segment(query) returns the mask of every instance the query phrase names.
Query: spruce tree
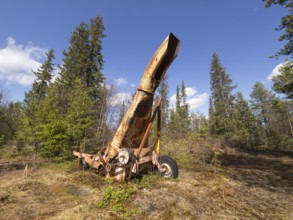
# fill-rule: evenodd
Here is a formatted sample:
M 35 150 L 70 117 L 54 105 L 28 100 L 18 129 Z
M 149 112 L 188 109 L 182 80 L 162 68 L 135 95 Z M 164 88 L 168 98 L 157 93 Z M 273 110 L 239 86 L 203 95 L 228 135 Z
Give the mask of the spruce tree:
M 177 85 L 176 90 L 176 107 L 175 105 L 176 112 L 179 112 L 181 107 L 181 98 L 179 85 Z
M 209 116 L 210 120 L 210 130 L 211 134 L 215 134 L 220 135 L 227 134 L 232 129 L 231 126 L 230 121 L 232 117 L 233 109 L 233 105 L 234 97 L 232 93 L 233 89 L 237 87 L 232 84 L 232 80 L 228 74 L 226 74 L 225 70 L 222 66 L 218 57 L 216 53 L 214 53 L 212 59 L 212 63 L 210 69 L 210 78 L 211 92 Z
M 54 58 L 54 53 L 53 48 L 46 53 L 47 58 L 46 60 L 34 74 L 37 76 L 34 82 L 30 91 L 25 94 L 24 106 L 25 112 L 25 116 L 23 119 L 23 128 L 24 134 L 19 133 L 19 135 L 27 138 L 29 142 L 30 142 L 34 145 L 36 153 L 38 152 L 39 146 L 41 142 L 40 133 L 41 135 L 43 124 L 47 122 L 45 122 L 45 115 L 44 110 L 42 107 L 48 93 L 48 89 L 52 78 L 52 71 L 54 70 L 54 66 L 53 62 Z
M 70 104 L 66 116 L 67 134 L 71 144 L 81 151 L 85 151 L 86 149 L 87 139 L 90 137 L 89 130 L 93 123 L 93 116 L 90 115 L 91 101 L 89 96 L 89 92 L 86 87 L 84 87 L 80 79 L 76 79 L 74 83 L 73 81 L 74 90 L 70 90 L 68 96 L 68 100 Z
M 64 88 L 66 92 L 74 87 L 73 83 L 76 79 L 80 79 L 84 87 L 90 88 L 89 96 L 94 100 L 99 100 L 101 97 L 100 92 L 102 89 L 105 79 L 102 73 L 103 63 L 103 57 L 101 53 L 102 47 L 102 39 L 104 36 L 103 32 L 104 30 L 103 22 L 101 17 L 97 17 L 92 19 L 89 25 L 83 22 L 76 29 L 72 34 L 69 42 L 70 44 L 69 48 L 63 52 L 64 57 L 62 66 L 60 66 L 60 76 L 58 81 Z
M 170 129 L 178 134 L 187 134 L 190 130 L 190 129 L 189 106 L 187 102 L 187 98 L 186 89 L 184 82 L 182 80 L 181 89 L 179 85 L 177 85 L 176 90 L 176 96 L 175 109 L 172 109 L 170 113 L 170 117 L 169 126 Z
M 105 93 L 105 78 L 102 72 L 103 67 L 102 44 L 102 39 L 106 36 L 103 34 L 104 30 L 103 19 L 99 16 L 91 20 L 89 24 L 81 23 L 72 34 L 69 41 L 70 45 L 67 50 L 63 52 L 64 55 L 63 64 L 60 68 L 60 76 L 57 80 L 58 90 L 58 101 L 59 111 L 66 118 L 67 128 L 67 134 L 70 140 L 69 145 L 73 146 L 82 145 L 86 139 L 95 139 L 97 134 L 100 134 L 102 129 L 106 128 L 105 117 L 106 111 L 104 103 Z M 77 101 L 81 102 L 79 106 Z M 80 94 L 76 94 L 77 90 Z
M 68 156 L 68 146 L 69 146 L 66 119 L 58 110 L 58 87 L 56 83 L 51 83 L 47 91 L 47 95 L 45 99 L 41 104 L 42 114 L 41 116 L 43 120 L 43 122 L 39 130 L 38 135 L 40 141 L 41 147 L 40 151 L 41 155 L 49 158 L 63 156 Z
M 181 99 L 181 103 L 179 111 L 179 115 L 181 124 L 181 130 L 184 132 L 182 133 L 187 133 L 189 130 L 190 125 L 189 114 L 189 106 L 187 102 L 187 98 L 186 89 L 184 81 L 182 81 L 181 86 L 181 93 L 180 95 Z

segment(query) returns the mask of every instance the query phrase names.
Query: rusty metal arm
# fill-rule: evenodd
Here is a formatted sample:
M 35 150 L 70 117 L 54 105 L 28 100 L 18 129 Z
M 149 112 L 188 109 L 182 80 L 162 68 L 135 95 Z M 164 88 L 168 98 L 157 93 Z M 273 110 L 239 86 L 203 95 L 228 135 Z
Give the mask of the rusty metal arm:
M 147 140 L 148 136 L 150 132 L 151 127 L 156 116 L 159 111 L 161 105 L 162 99 L 161 97 L 158 101 L 158 104 L 157 102 L 156 107 L 152 116 L 151 120 L 148 125 L 144 135 L 141 143 L 140 144 L 139 149 L 138 149 L 136 157 L 139 157 L 142 149 L 144 147 Z
M 127 147 L 128 148 L 136 148 L 139 146 L 144 146 L 140 143 L 146 144 L 147 136 L 145 133 L 145 129 L 148 125 L 151 118 L 152 107 L 153 103 L 153 97 L 156 90 L 161 80 L 164 76 L 168 68 L 176 57 L 178 52 L 179 44 L 179 40 L 171 33 L 170 33 L 155 53 L 144 72 L 143 76 L 139 85 L 138 90 L 128 110 L 122 120 L 116 132 L 105 153 L 104 161 L 107 162 L 116 156 L 119 150 L 119 149 Z

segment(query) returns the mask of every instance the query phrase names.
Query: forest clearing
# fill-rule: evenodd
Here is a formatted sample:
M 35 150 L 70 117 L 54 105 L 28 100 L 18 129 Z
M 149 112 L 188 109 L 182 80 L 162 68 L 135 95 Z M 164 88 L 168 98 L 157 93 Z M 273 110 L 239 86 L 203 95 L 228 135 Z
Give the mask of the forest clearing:
M 293 218 L 293 184 L 293 157 L 279 157 L 248 154 L 227 148 L 221 151 L 220 163 L 200 165 L 187 169 L 180 169 L 179 179 L 173 180 L 160 178 L 155 174 L 143 176 L 141 180 L 135 179 L 121 185 L 114 183 L 110 183 L 91 171 L 82 171 L 77 169 L 75 161 L 58 164 L 44 163 L 35 169 L 31 164 L 26 171 L 25 166 L 2 166 L 0 173 L 0 203 L 1 219 L 9 220 L 24 219 L 131 219 L 237 219 L 279 219 L 289 220 Z M 110 190 L 118 192 L 123 192 L 128 196 L 120 200 L 113 192 L 106 202 L 110 202 L 107 207 L 100 204 L 105 200 L 105 193 Z
M 68 5 L 63 3 L 51 10 L 60 9 L 60 18 L 50 15 L 57 22 L 45 26 L 49 16 L 38 25 L 31 24 L 42 18 L 34 17 L 28 21 L 28 26 L 40 27 L 40 35 L 45 29 L 50 31 L 42 37 L 25 30 L 29 35 L 24 42 L 33 37 L 39 38 L 38 45 L 18 43 L 7 29 L 7 45 L 0 44 L 0 220 L 81 220 L 120 219 L 205 220 L 248 220 L 252 219 L 275 220 L 293 220 L 293 63 L 292 0 L 260 0 L 266 8 L 277 8 L 283 16 L 276 30 L 282 32 L 278 39 L 284 46 L 273 46 L 266 31 L 274 13 L 264 12 L 255 2 L 241 1 L 247 9 L 241 8 L 239 3 L 213 1 L 214 6 L 204 2 L 201 9 L 196 1 L 181 6 L 171 1 L 174 12 L 170 11 L 162 1 L 154 7 L 147 1 L 138 5 L 145 4 L 135 16 L 130 18 L 132 7 L 121 2 L 120 15 L 106 7 L 102 17 L 98 11 L 104 3 L 94 1 L 83 8 L 75 4 L 76 13 L 63 24 Z M 153 55 L 143 73 L 144 63 L 152 50 Z M 160 37 L 170 32 L 154 53 Z M 0 25 L 16 27 L 20 24 L 17 19 L 9 19 L 5 17 L 5 21 L 17 21 L 16 25 Z M 267 61 L 268 56 L 278 59 L 284 57 L 283 61 Z M 8 92 L 20 95 L 20 99 L 12 99 Z M 179 8 L 183 9 L 177 19 L 173 19 Z M 25 13 L 20 19 L 35 15 L 35 13 Z M 51 44 L 52 32 L 58 33 Z M 153 9 L 157 10 L 157 19 L 153 18 Z M 26 12 L 23 8 L 31 5 L 25 3 L 20 13 Z M 175 58 L 177 63 L 168 69 Z M 86 9 L 95 9 L 91 14 Z M 186 16 L 188 8 L 191 17 Z M 222 19 L 222 26 L 217 24 Z M 63 41 L 68 36 L 68 43 Z M 200 25 L 199 21 L 207 22 Z

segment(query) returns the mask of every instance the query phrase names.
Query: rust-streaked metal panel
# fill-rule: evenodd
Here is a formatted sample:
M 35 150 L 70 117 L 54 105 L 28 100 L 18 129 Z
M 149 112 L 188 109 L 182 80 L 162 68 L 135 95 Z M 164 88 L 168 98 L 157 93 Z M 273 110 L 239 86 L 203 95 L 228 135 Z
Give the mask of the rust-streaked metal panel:
M 137 92 L 129 108 L 121 122 L 112 140 L 108 146 L 105 153 L 104 157 L 104 161 L 107 162 L 111 159 L 115 157 L 120 148 L 128 147 L 126 148 L 138 148 L 142 140 L 149 123 L 151 119 L 151 115 L 153 103 L 154 94 L 161 80 L 165 74 L 168 68 L 177 55 L 179 46 L 179 40 L 171 33 L 170 33 L 155 53 L 144 72 Z

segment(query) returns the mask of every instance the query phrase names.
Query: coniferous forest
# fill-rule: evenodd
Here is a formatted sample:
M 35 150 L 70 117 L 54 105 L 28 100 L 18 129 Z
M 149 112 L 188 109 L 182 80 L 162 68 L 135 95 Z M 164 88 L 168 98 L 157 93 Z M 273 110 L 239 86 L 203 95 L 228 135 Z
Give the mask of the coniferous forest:
M 186 86 L 184 79 L 176 87 L 176 98 L 175 105 L 171 107 L 167 72 L 158 87 L 154 100 L 162 98 L 161 113 L 161 154 L 170 156 L 175 159 L 179 168 L 179 178 L 170 180 L 158 175 L 158 170 L 133 178 L 120 185 L 109 179 L 97 175 L 96 170 L 77 163 L 72 153 L 73 150 L 94 154 L 109 144 L 130 103 L 113 104 L 117 92 L 115 87 L 107 84 L 107 76 L 103 73 L 104 57 L 102 52 L 105 28 L 102 16 L 97 16 L 88 21 L 83 21 L 72 31 L 69 41 L 68 48 L 64 48 L 62 64 L 56 62 L 53 48 L 47 51 L 46 58 L 38 70 L 34 71 L 35 79 L 29 91 L 25 93 L 25 100 L 16 102 L 7 100 L 6 91 L 0 90 L 0 210 L 0 219 L 172 219 L 292 219 L 293 190 L 292 186 L 293 176 L 293 46 L 292 16 L 293 0 L 263 0 L 266 8 L 280 6 L 289 11 L 288 15 L 283 17 L 277 30 L 281 33 L 279 40 L 285 44 L 279 51 L 271 51 L 276 54 L 267 59 L 285 59 L 279 70 L 280 74 L 272 77 L 273 87 L 269 88 L 261 82 L 255 82 L 248 97 L 244 97 L 227 71 L 216 51 L 212 54 L 209 68 L 210 90 L 208 115 L 190 111 Z M 156 119 L 149 134 L 149 145 L 156 145 Z
M 57 78 L 53 80 L 54 62 L 54 49 L 49 50 L 46 54 L 46 60 L 34 74 L 36 78 L 31 88 L 26 94 L 23 102 L 7 102 L 4 95 L 6 91 L 1 91 L 0 96 L 1 103 L 0 108 L 0 145 L 15 145 L 18 151 L 29 149 L 42 156 L 50 158 L 59 157 L 70 157 L 72 150 L 86 151 L 93 152 L 108 143 L 127 107 L 127 103 L 113 107 L 110 102 L 114 92 L 106 87 L 106 77 L 103 73 L 103 64 L 102 43 L 104 36 L 104 27 L 102 18 L 98 16 L 87 23 L 83 22 L 73 31 L 69 40 L 70 45 L 63 53 L 63 64 L 58 66 L 59 72 Z M 268 89 L 260 82 L 255 82 L 248 100 L 244 98 L 231 77 L 226 71 L 217 54 L 213 53 L 211 59 L 210 72 L 210 88 L 209 111 L 208 115 L 190 113 L 187 101 L 186 87 L 184 81 L 176 88 L 176 104 L 174 108 L 169 107 L 168 94 L 168 77 L 166 76 L 159 87 L 157 96 L 163 97 L 163 112 L 162 116 L 163 136 L 166 142 L 191 138 L 190 142 L 206 140 L 218 140 L 222 144 L 244 150 L 293 152 L 293 112 L 292 61 L 288 60 L 280 70 L 281 74 L 274 77 L 272 89 Z M 283 39 L 290 38 L 288 44 L 276 54 L 276 56 L 287 55 L 293 57 L 289 47 L 292 40 L 289 35 L 279 37 Z

